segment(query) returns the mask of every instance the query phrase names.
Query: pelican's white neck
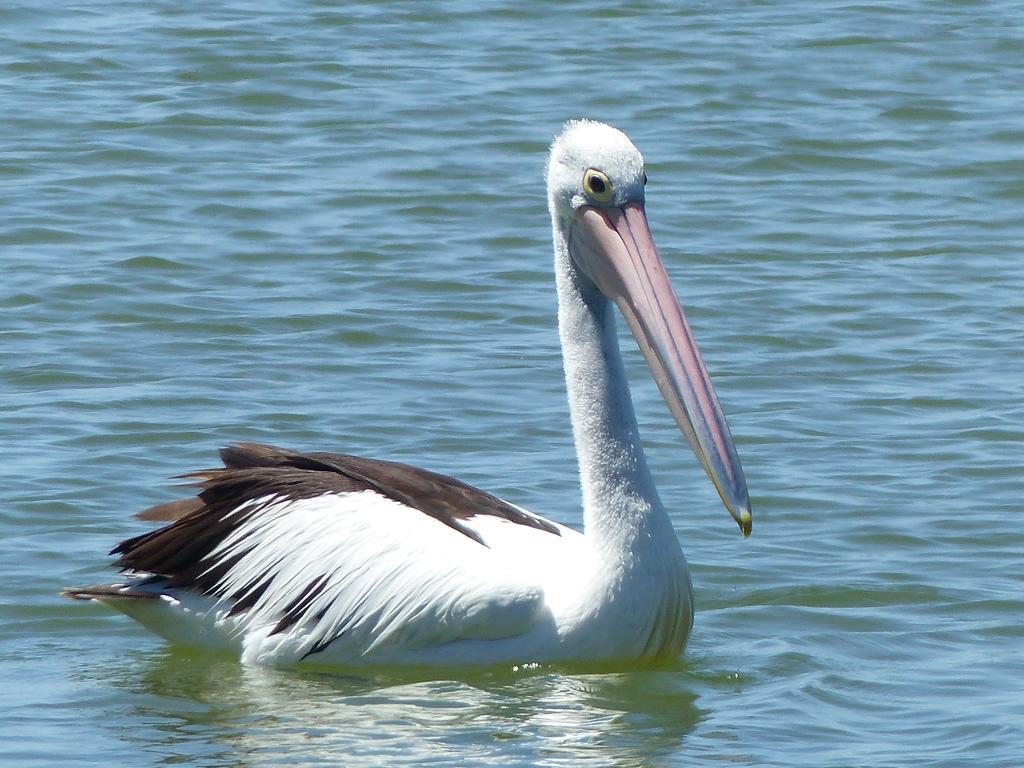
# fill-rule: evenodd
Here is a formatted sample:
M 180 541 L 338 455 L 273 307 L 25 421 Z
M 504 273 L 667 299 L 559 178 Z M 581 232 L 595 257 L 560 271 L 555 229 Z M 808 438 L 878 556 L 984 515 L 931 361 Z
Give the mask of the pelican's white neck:
M 580 469 L 586 536 L 603 549 L 621 552 L 634 550 L 638 538 L 649 539 L 651 533 L 666 534 L 674 539 L 670 522 L 661 504 L 643 451 L 615 328 L 614 305 L 573 267 L 568 247 L 567 224 L 553 211 L 556 282 L 559 302 L 559 327 L 573 430 Z

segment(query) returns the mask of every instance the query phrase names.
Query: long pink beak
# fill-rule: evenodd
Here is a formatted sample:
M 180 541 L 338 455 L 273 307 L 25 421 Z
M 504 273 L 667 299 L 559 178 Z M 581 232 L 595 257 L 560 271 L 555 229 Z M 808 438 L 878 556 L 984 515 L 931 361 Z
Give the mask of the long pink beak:
M 695 454 L 702 464 L 728 510 L 746 537 L 751 533 L 752 517 L 746 482 L 730 430 L 699 350 L 654 244 L 642 204 L 634 202 L 620 207 L 602 208 L 586 205 L 577 209 L 571 230 L 569 249 L 575 263 L 607 297 L 615 301 L 628 323 L 668 406 Z

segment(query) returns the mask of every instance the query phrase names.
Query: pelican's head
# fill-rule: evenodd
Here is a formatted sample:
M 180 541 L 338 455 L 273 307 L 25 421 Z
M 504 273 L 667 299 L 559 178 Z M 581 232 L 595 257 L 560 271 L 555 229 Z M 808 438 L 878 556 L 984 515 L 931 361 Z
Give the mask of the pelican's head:
M 622 206 L 629 202 L 644 203 L 644 185 L 646 181 L 642 156 L 626 135 L 617 129 L 602 123 L 586 120 L 568 122 L 552 145 L 547 172 L 547 181 L 552 208 L 562 217 L 570 216 L 583 205 Z
M 549 202 L 556 228 L 565 239 L 571 268 L 620 308 L 679 427 L 716 488 L 725 505 L 746 536 L 753 525 L 749 497 L 741 464 L 727 423 L 702 358 L 655 247 L 644 210 L 645 171 L 641 154 L 623 132 L 602 123 L 585 120 L 568 122 L 551 147 L 547 175 Z

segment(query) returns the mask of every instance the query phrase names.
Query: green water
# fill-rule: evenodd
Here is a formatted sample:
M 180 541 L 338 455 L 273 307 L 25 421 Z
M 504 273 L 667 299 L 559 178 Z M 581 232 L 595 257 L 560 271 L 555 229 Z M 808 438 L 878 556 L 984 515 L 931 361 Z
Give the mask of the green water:
M 0 763 L 6 766 L 524 765 L 1017 766 L 1024 751 L 1024 540 L 1019 521 L 1024 495 L 1024 12 L 1013 2 L 811 3 L 428 3 L 30 4 L 14 1 L 0 9 L 0 401 Z M 681 438 L 636 353 L 628 360 L 652 466 L 692 567 L 698 614 L 687 654 L 668 669 L 600 674 L 554 669 L 471 671 L 435 676 L 251 669 L 170 649 L 125 618 L 57 598 L 60 587 L 108 579 L 106 550 L 145 527 L 130 513 L 175 496 L 171 476 L 212 463 L 217 446 L 244 439 L 398 459 L 447 472 L 564 523 L 579 524 L 579 494 L 560 366 L 542 172 L 547 144 L 564 119 L 587 114 L 626 129 L 648 159 L 648 217 L 731 419 L 755 506 L 754 537 L 742 540 Z

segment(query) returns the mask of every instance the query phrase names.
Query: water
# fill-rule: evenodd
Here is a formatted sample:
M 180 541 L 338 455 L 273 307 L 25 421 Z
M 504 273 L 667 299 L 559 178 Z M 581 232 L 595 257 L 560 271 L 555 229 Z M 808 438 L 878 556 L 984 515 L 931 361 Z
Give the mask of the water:
M 1024 215 L 1024 16 L 1013 2 L 713 4 L 523 3 L 101 3 L 38 7 L 15 0 L 0 10 L 0 393 L 0 556 L 5 584 L 0 604 L 0 761 L 5 765 L 487 765 L 1016 766 L 1024 749 L 1024 540 L 1018 518 L 1024 493 Z M 754 537 L 744 542 L 681 440 L 634 350 L 628 359 L 651 461 L 693 569 L 698 615 L 687 654 L 668 669 L 597 674 L 556 669 L 361 676 L 243 668 L 230 660 L 189 657 L 101 608 L 60 601 L 58 588 L 107 579 L 106 550 L 143 527 L 130 513 L 175 495 L 169 476 L 212 464 L 217 446 L 243 439 L 406 460 L 448 472 L 566 523 L 579 523 L 575 469 L 559 364 L 542 171 L 547 143 L 564 119 L 585 114 L 625 128 L 648 158 L 648 216 L 718 386 L 744 461 L 755 510 Z

